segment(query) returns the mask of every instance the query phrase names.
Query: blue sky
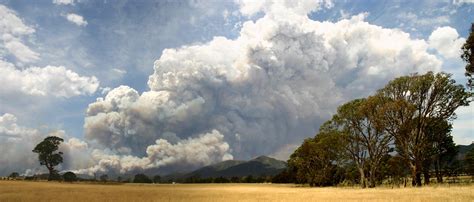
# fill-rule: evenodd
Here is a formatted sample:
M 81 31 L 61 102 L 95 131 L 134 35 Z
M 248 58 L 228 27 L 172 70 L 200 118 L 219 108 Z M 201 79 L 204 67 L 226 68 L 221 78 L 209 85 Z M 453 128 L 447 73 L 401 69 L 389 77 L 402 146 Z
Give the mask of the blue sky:
M 75 74 L 66 82 L 59 81 L 51 87 L 39 88 L 44 95 L 37 95 L 31 90 L 27 92 L 21 87 L 15 86 L 2 92 L 0 96 L 0 115 L 7 113 L 16 116 L 16 124 L 22 127 L 42 131 L 53 131 L 60 130 L 72 138 L 85 139 L 84 123 L 89 104 L 96 102 L 97 98 L 106 96 L 106 92 L 121 85 L 126 85 L 136 90 L 139 94 L 150 90 L 148 78 L 160 71 L 154 71 L 154 62 L 162 56 L 163 50 L 202 45 L 214 40 L 215 36 L 222 36 L 230 40 L 238 39 L 245 21 L 255 22 L 270 12 L 263 9 L 249 15 L 241 12 L 242 6 L 233 1 L 199 0 L 154 1 L 150 0 L 129 1 L 125 0 L 110 1 L 74 0 L 67 1 L 45 0 L 30 1 L 24 0 L 0 0 L 0 4 L 5 7 L 2 12 L 14 15 L 33 32 L 27 30 L 13 36 L 15 40 L 28 47 L 31 52 L 14 53 L 8 46 L 7 38 L 0 48 L 0 59 L 10 64 L 17 70 L 26 70 L 32 67 L 44 68 L 51 65 L 51 72 L 55 72 L 59 75 L 64 75 L 67 70 Z M 427 42 L 434 31 L 440 27 L 450 27 L 456 31 L 460 40 L 467 37 L 470 23 L 474 22 L 474 3 L 467 1 L 382 1 L 378 0 L 350 1 L 326 1 L 307 16 L 314 21 L 327 21 L 334 23 L 360 14 L 366 17 L 362 20 L 385 29 L 398 30 L 407 34 L 411 40 L 423 40 Z M 468 144 L 474 140 L 474 117 L 473 107 L 460 109 L 459 119 L 455 121 L 453 135 L 456 142 L 460 144 Z M 428 48 L 426 52 L 435 56 L 442 62 L 441 70 L 452 73 L 457 82 L 465 84 L 466 80 L 463 75 L 464 65 L 458 57 L 450 57 L 435 48 Z M 299 135 L 289 139 L 291 144 L 281 146 L 283 150 L 273 151 L 262 151 L 268 155 L 287 155 L 285 148 L 290 150 L 303 139 L 305 135 Z M 234 156 L 245 158 L 261 151 L 252 151 L 245 155 L 235 154 L 239 149 L 231 144 Z M 8 28 L 5 24 L 0 29 L 7 30 L 0 33 L 15 33 L 15 24 Z M 72 88 L 64 92 L 56 85 L 65 85 Z M 190 130 L 174 132 L 181 139 L 188 136 L 179 134 Z M 319 124 L 315 124 L 306 131 L 312 131 Z M 374 89 L 369 89 L 363 93 L 370 93 Z M 41 84 L 34 83 L 29 85 L 37 86 Z M 65 69 L 56 68 L 63 65 Z M 31 58 L 21 60 L 21 57 Z

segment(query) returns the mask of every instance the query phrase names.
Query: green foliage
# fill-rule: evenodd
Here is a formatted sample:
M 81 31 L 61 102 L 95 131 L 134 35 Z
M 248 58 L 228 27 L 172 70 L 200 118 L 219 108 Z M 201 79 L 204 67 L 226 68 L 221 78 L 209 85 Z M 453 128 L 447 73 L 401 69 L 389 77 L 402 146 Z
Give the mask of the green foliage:
M 161 176 L 159 175 L 155 175 L 153 178 L 153 183 L 160 183 L 161 181 Z
M 455 118 L 455 110 L 459 107 L 468 105 L 471 94 L 467 92 L 462 85 L 456 85 L 450 74 L 429 72 L 423 75 L 417 75 L 405 76 L 392 80 L 382 89 L 378 91 L 378 95 L 389 101 L 387 105 L 382 109 L 383 115 L 383 125 L 387 132 L 394 137 L 398 152 L 410 166 L 414 185 L 421 186 L 421 174 L 423 166 L 423 162 L 426 158 L 427 154 L 432 147 L 432 143 L 430 140 L 429 128 L 437 124 L 436 122 L 440 120 L 450 121 Z
M 461 58 L 467 63 L 465 69 L 465 74 L 468 79 L 468 83 L 467 84 L 471 91 L 474 86 L 474 82 L 473 78 L 474 74 L 474 55 L 473 57 L 474 49 L 474 23 L 472 23 L 471 26 L 470 33 L 465 43 L 462 47 L 462 53 Z
M 318 134 L 313 138 L 306 139 L 300 147 L 293 153 L 288 161 L 288 169 L 274 178 L 275 182 L 282 181 L 288 181 L 293 175 L 295 183 L 307 183 L 311 186 L 324 186 L 333 185 L 343 182 L 347 184 L 358 183 L 363 187 L 373 187 L 381 183 L 388 178 L 391 183 L 399 185 L 407 182 L 407 174 L 411 173 L 412 185 L 421 186 L 421 175 L 425 176 L 425 184 L 429 183 L 431 170 L 434 166 L 438 182 L 442 182 L 442 176 L 457 176 L 460 172 L 459 162 L 455 159 L 457 151 L 451 136 L 451 121 L 456 118 L 455 111 L 459 106 L 467 106 L 472 95 L 461 85 L 457 85 L 450 74 L 429 72 L 422 75 L 415 74 L 398 78 L 391 81 L 375 95 L 367 98 L 352 100 L 339 107 L 336 114 L 331 119 L 321 126 Z
M 432 165 L 435 169 L 435 174 L 438 182 L 443 182 L 443 175 L 446 175 L 446 168 L 454 163 L 456 155 L 458 154 L 458 150 L 453 140 L 451 133 L 452 128 L 452 124 L 446 120 L 440 119 L 433 119 L 427 127 L 426 132 L 428 136 L 429 145 L 429 149 L 425 153 L 426 155 L 423 164 L 425 172 L 427 175 Z M 429 176 L 424 176 L 426 180 L 426 178 Z
M 72 182 L 77 181 L 77 177 L 75 173 L 71 172 L 67 172 L 63 174 L 63 177 L 64 181 L 68 182 Z
M 230 180 L 221 176 L 222 177 L 215 178 L 213 181 L 213 183 L 229 183 L 230 181 Z
M 295 172 L 294 172 L 289 169 L 285 169 L 280 173 L 272 178 L 271 182 L 274 183 L 295 183 L 296 181 L 296 177 Z
M 303 143 L 290 157 L 288 161 L 289 169 L 294 171 L 296 176 L 295 178 L 297 183 L 307 183 L 311 186 L 327 186 L 334 185 L 340 182 L 341 179 L 335 176 L 338 169 L 338 163 L 341 159 L 342 144 L 340 136 L 332 129 L 330 123 L 328 122 L 320 128 L 320 133 L 314 138 L 308 138 Z
M 104 183 L 108 181 L 109 178 L 108 175 L 104 174 L 99 177 L 100 181 L 104 182 Z
M 376 175 L 384 156 L 388 153 L 390 149 L 389 145 L 392 141 L 392 136 L 385 131 L 383 120 L 383 109 L 386 103 L 384 98 L 377 96 L 372 96 L 366 99 L 357 99 L 349 102 L 339 107 L 337 113 L 332 120 L 337 133 L 341 134 L 342 139 L 345 141 L 344 148 L 348 157 L 352 160 L 359 171 L 360 183 L 362 188 L 375 186 L 377 180 Z
M 466 172 L 467 173 L 472 176 L 474 176 L 474 148 L 473 148 L 467 153 L 466 154 L 464 160 L 464 168 Z
M 12 172 L 9 176 L 9 178 L 15 178 L 19 177 L 19 173 L 17 172 Z
M 134 176 L 133 183 L 152 183 L 152 181 L 147 175 L 143 174 L 137 174 Z
M 58 150 L 59 146 L 64 140 L 61 138 L 54 136 L 48 136 L 33 149 L 33 152 L 38 153 L 38 157 L 41 165 L 45 165 L 49 171 L 50 174 L 48 180 L 55 180 L 60 179 L 61 176 L 60 176 L 54 168 L 54 167 L 63 162 L 63 159 L 61 155 L 64 153 L 60 152 L 55 152 Z

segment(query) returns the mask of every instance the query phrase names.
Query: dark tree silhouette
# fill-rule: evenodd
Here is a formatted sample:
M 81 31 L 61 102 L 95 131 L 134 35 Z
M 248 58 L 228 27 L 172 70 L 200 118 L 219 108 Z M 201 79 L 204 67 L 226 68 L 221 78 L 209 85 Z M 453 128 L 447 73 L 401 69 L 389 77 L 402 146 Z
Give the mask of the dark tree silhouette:
M 48 180 L 55 180 L 59 178 L 60 177 L 54 167 L 63 162 L 63 159 L 61 155 L 64 153 L 60 152 L 55 152 L 57 151 L 59 146 L 64 140 L 61 138 L 54 136 L 48 136 L 33 149 L 33 152 L 38 153 L 39 160 L 41 165 L 45 165 L 49 171 L 49 175 Z
M 468 80 L 468 84 L 467 82 L 468 87 L 472 90 L 474 86 L 474 77 L 473 79 L 474 73 L 474 55 L 473 57 L 474 49 L 474 22 L 473 24 L 472 22 L 469 36 L 467 39 L 465 43 L 461 48 L 463 53 L 462 53 L 461 57 L 467 64 L 465 68 L 465 74 Z
M 63 177 L 64 181 L 68 182 L 72 182 L 77 181 L 77 176 L 72 172 L 67 172 L 63 174 Z
M 108 175 L 104 174 L 99 177 L 100 181 L 104 182 L 104 183 L 108 181 L 109 178 Z
M 134 176 L 133 183 L 152 183 L 152 181 L 147 175 L 143 174 L 137 174 Z
M 465 167 L 465 169 L 466 173 L 474 177 L 474 148 L 467 153 L 464 159 Z
M 19 173 L 17 172 L 12 172 L 9 176 L 9 178 L 15 178 L 19 177 Z
M 155 175 L 153 178 L 153 182 L 156 183 L 160 183 L 161 182 L 161 178 L 160 175 Z

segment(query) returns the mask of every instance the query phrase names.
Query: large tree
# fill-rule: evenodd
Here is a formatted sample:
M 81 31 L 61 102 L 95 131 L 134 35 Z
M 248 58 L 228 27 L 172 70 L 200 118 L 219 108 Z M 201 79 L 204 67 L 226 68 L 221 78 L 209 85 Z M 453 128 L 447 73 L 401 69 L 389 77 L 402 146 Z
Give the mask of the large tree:
M 473 79 L 474 73 L 474 55 L 473 57 L 474 49 L 474 23 L 472 23 L 471 26 L 470 33 L 465 43 L 462 47 L 462 53 L 461 57 L 467 64 L 465 68 L 465 74 L 468 79 L 468 84 L 467 82 L 468 87 L 472 90 L 474 86 L 474 77 Z
M 387 155 L 390 149 L 389 144 L 392 143 L 392 136 L 386 132 L 382 120 L 382 115 L 381 110 L 384 106 L 384 99 L 376 96 L 373 96 L 366 99 L 357 99 L 349 102 L 339 107 L 337 113 L 332 120 L 338 129 L 346 143 L 344 144 L 346 152 L 358 168 L 360 177 L 360 184 L 362 188 L 368 187 L 375 187 L 376 181 L 376 174 L 385 155 Z M 368 175 L 366 177 L 366 169 Z
M 413 181 L 412 185 L 421 186 L 421 181 L 422 165 L 428 151 L 431 147 L 428 130 L 434 124 L 434 120 L 444 120 L 449 121 L 455 118 L 455 110 L 461 106 L 467 106 L 469 102 L 468 98 L 471 96 L 462 85 L 456 85 L 450 74 L 429 72 L 423 75 L 415 75 L 399 77 L 390 82 L 382 89 L 378 91 L 378 95 L 387 99 L 387 103 L 382 110 L 385 129 L 395 137 L 395 141 L 398 153 L 403 157 L 410 166 Z
M 443 181 L 443 172 L 448 165 L 453 162 L 458 152 L 458 151 L 451 135 L 452 126 L 453 125 L 446 120 L 439 119 L 435 119 L 429 122 L 431 123 L 427 128 L 428 141 L 430 141 L 431 149 L 425 154 L 427 154 L 424 165 L 424 170 L 425 184 L 429 184 L 429 175 L 431 166 L 433 165 L 438 184 Z
M 49 171 L 49 175 L 48 180 L 51 180 L 56 179 L 59 177 L 58 173 L 55 169 L 55 165 L 56 166 L 63 162 L 62 152 L 58 151 L 59 146 L 63 140 L 64 139 L 54 136 L 48 136 L 33 149 L 33 152 L 38 153 L 39 160 L 41 165 L 45 165 Z
M 328 122 L 321 127 L 321 128 L 319 133 L 313 138 L 306 139 L 303 143 L 290 157 L 288 161 L 290 171 L 295 172 L 297 183 L 307 183 L 311 186 L 328 186 L 337 184 L 341 179 L 336 176 L 338 165 L 341 159 L 341 142 L 339 136 L 330 128 Z

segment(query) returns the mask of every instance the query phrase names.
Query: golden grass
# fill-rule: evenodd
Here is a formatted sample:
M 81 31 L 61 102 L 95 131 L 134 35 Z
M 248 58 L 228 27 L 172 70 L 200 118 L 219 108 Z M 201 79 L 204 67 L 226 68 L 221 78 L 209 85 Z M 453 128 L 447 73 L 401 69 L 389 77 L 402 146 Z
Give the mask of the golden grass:
M 474 185 L 458 186 L 448 186 L 413 188 L 380 188 L 370 189 L 348 188 L 316 188 L 300 187 L 293 185 L 259 184 L 166 184 L 159 185 L 141 184 L 104 185 L 98 184 L 43 182 L 11 181 L 0 181 L 0 201 L 84 201 L 88 202 L 101 201 L 220 201 L 411 201 L 474 201 Z

